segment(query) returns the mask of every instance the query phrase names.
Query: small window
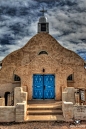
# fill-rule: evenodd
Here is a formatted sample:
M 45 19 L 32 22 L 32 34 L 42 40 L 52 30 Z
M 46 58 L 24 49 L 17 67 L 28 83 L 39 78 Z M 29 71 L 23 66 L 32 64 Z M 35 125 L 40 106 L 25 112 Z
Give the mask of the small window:
M 41 51 L 41 53 L 40 51 L 38 55 L 45 54 L 49 55 L 48 54 L 46 51 Z
M 72 73 L 69 77 L 68 75 L 67 81 L 73 81 L 73 75 Z
M 21 81 L 20 77 L 18 75 L 14 75 L 14 81 Z
M 42 23 L 41 26 L 41 31 L 46 31 L 46 23 Z

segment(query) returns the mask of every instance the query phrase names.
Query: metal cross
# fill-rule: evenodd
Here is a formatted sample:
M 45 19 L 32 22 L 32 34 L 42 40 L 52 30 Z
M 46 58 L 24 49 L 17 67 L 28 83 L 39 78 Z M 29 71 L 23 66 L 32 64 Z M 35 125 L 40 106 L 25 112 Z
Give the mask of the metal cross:
M 43 10 L 40 10 L 40 12 L 43 12 L 43 17 L 44 15 L 44 13 L 48 11 L 46 9 L 45 11 L 43 6 Z

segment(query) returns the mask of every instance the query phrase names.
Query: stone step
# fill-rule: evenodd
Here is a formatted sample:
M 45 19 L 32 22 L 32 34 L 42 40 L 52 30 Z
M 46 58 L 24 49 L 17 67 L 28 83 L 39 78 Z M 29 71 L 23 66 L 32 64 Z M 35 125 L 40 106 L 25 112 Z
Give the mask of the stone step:
M 46 109 L 44 110 L 55 109 L 62 109 L 62 105 L 61 104 L 59 105 L 27 105 L 27 110 L 36 110 L 34 109 L 39 110 Z
M 55 115 L 59 114 L 62 115 L 63 114 L 62 110 L 29 110 L 28 112 L 27 110 L 27 115 L 51 115 L 55 114 Z
M 63 115 L 27 115 L 27 117 L 26 121 L 65 121 Z

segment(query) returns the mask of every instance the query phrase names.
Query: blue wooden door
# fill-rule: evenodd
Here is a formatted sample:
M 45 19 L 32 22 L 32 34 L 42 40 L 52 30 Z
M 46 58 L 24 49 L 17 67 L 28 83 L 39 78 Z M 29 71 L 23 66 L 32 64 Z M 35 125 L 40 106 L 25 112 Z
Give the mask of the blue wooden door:
M 43 75 L 41 75 L 35 74 L 37 75 L 33 75 L 33 99 L 43 99 Z
M 49 75 L 51 74 L 48 75 L 44 75 L 44 99 L 55 99 L 55 75 L 51 75 L 53 74 Z
M 44 75 L 40 75 L 37 74 L 33 75 L 33 99 L 55 99 L 55 75 L 50 74 Z

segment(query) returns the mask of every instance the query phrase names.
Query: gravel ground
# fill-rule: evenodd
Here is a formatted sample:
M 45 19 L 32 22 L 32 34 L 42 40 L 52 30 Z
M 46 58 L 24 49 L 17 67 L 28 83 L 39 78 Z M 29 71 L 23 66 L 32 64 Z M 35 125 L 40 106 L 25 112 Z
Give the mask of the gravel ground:
M 80 125 L 76 125 L 73 123 L 58 122 L 29 122 L 25 123 L 0 123 L 0 129 L 86 129 L 86 122 L 82 122 Z

